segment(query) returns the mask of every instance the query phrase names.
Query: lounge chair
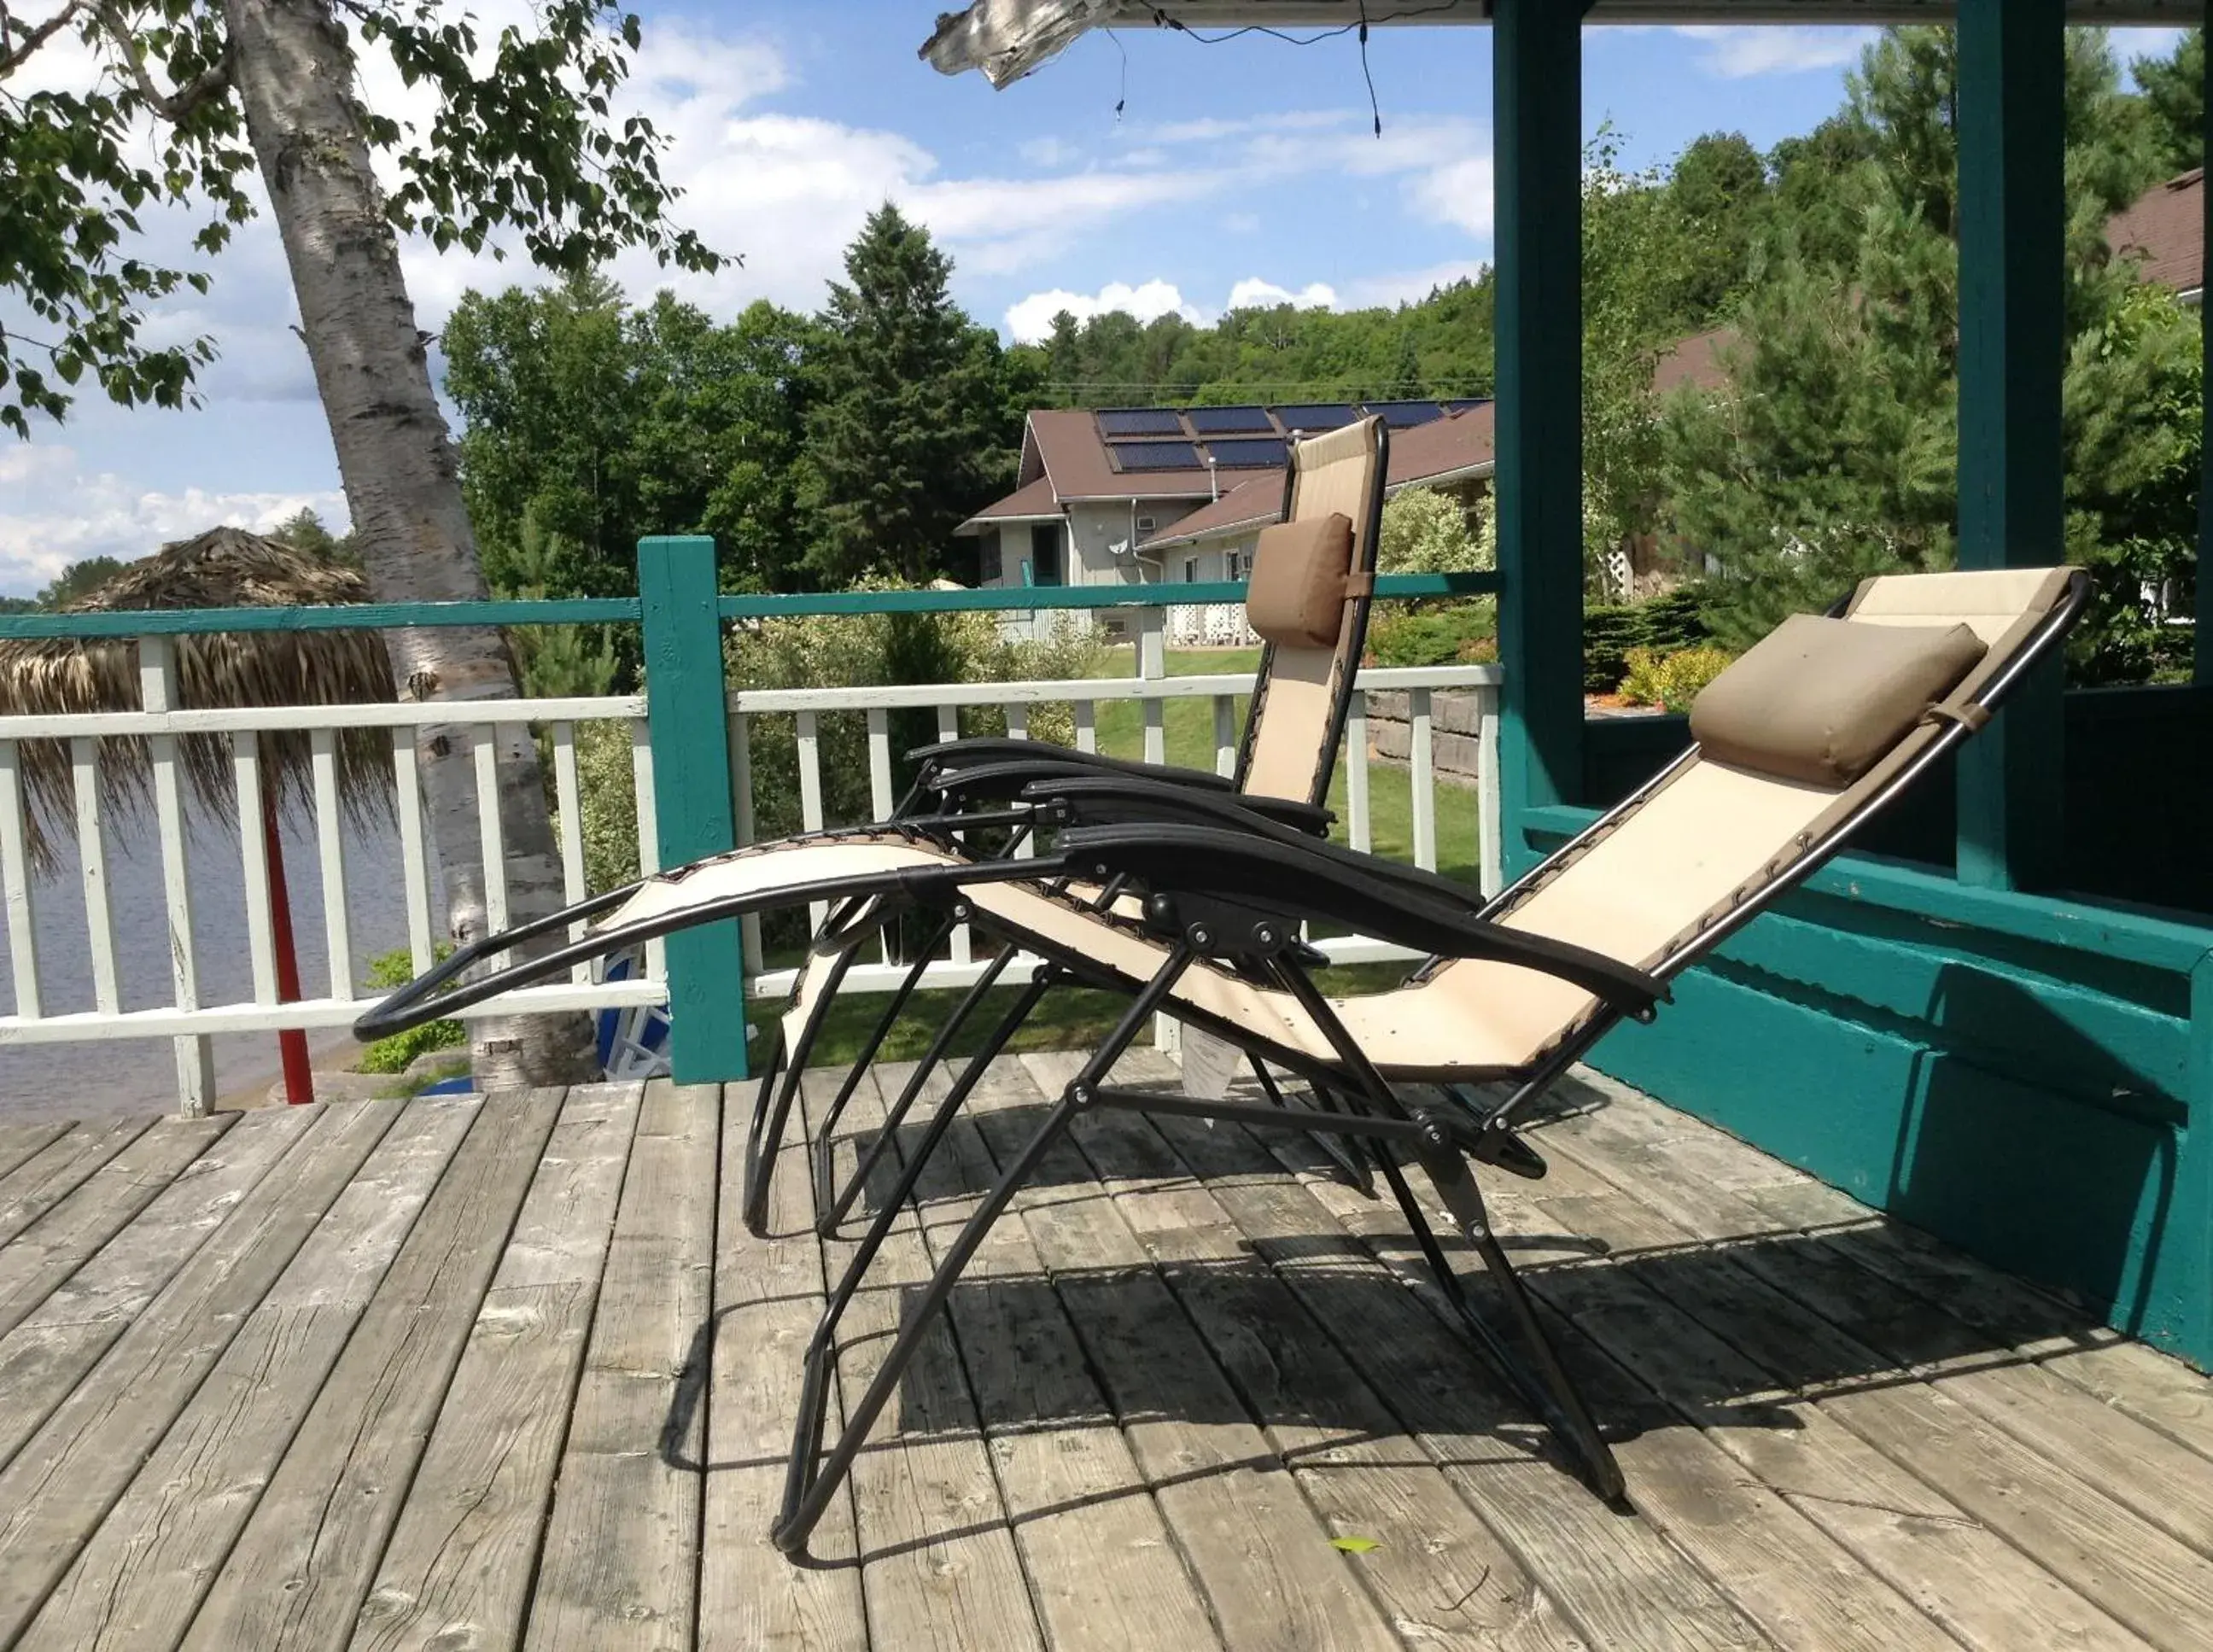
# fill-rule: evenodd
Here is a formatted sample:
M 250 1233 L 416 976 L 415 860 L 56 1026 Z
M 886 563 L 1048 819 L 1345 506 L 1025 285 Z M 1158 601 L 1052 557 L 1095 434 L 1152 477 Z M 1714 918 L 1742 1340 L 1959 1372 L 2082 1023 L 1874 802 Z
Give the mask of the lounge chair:
M 363 1036 L 380 1036 L 561 969 L 594 951 L 771 905 L 861 894 L 968 906 L 978 925 L 1046 960 L 1020 1000 L 942 1100 L 838 1281 L 808 1349 L 785 1499 L 771 1537 L 787 1552 L 800 1553 L 941 1307 L 991 1226 L 1076 1116 L 1102 1106 L 1280 1126 L 1274 1107 L 1113 1085 L 1112 1067 L 1155 1012 L 1171 1013 L 1357 1105 L 1329 1127 L 1415 1158 L 1497 1284 L 1520 1349 L 1472 1305 L 1396 1161 L 1376 1156 L 1426 1260 L 1475 1342 L 1547 1425 L 1600 1496 L 1619 1497 L 1622 1475 L 1491 1228 L 1474 1177 L 1478 1166 L 1539 1178 L 1545 1161 L 1515 1128 L 1533 1100 L 1620 1021 L 1652 1019 L 1675 975 L 1805 878 L 1988 717 L 2074 622 L 2089 592 L 2085 574 L 2065 568 L 1880 577 L 1864 582 L 1838 615 L 1794 617 L 1708 687 L 1692 715 L 1694 746 L 1633 795 L 1491 903 L 1444 879 L 1338 849 L 1187 789 L 1134 801 L 1105 776 L 1046 782 L 1030 801 L 1057 817 L 1058 838 L 1034 863 L 974 864 L 898 827 L 822 833 L 695 863 L 460 953 L 363 1021 Z M 822 1442 L 838 1321 L 966 1094 L 1045 990 L 1063 978 L 1127 992 L 1129 1007 L 958 1234 L 826 1453 Z M 1434 954 L 1399 990 L 1334 1000 L 1316 986 L 1296 930 L 1303 920 L 1332 920 Z M 460 973 L 508 945 L 604 912 L 595 936 L 448 992 Z M 1139 917 L 1104 911 L 1036 881 L 1044 871 L 1139 893 Z M 1508 1098 L 1488 1110 L 1429 1082 L 1505 1082 Z
M 1375 416 L 1291 446 L 1282 522 L 1263 532 L 1256 553 L 1247 618 L 1265 643 L 1233 775 L 1131 761 L 1017 739 L 974 738 L 920 747 L 918 782 L 893 818 L 949 847 L 999 825 L 1024 839 L 1039 817 L 1032 808 L 993 813 L 1027 786 L 1052 778 L 1110 777 L 1236 798 L 1282 824 L 1320 834 L 1333 820 L 1326 802 L 1365 643 L 1387 461 L 1387 428 Z M 763 1233 L 771 1180 L 803 1073 L 835 997 L 867 944 L 905 909 L 899 902 L 859 899 L 837 904 L 814 939 L 765 1057 L 747 1146 L 742 1214 L 751 1231 Z M 948 909 L 914 948 L 911 969 L 887 998 L 817 1126 L 811 1160 L 819 1228 L 831 1233 L 846 1216 L 878 1160 L 866 1156 L 839 1188 L 833 1184 L 828 1145 L 847 1106 L 936 955 L 963 915 Z M 963 1027 L 1016 958 L 1014 948 L 1001 948 L 944 1021 L 891 1109 L 887 1143 Z M 1325 1138 L 1324 1145 L 1356 1185 L 1366 1185 L 1365 1164 Z

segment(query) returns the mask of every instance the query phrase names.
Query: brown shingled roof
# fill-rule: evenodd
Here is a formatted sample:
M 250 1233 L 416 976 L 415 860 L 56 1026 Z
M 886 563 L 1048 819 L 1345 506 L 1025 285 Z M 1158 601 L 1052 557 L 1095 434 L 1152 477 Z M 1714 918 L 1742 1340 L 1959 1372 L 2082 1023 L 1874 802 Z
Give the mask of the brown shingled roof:
M 1283 505 L 1284 472 L 1273 471 L 1250 477 L 1201 509 L 1178 520 L 1165 532 L 1145 541 L 1140 548 L 1147 551 L 1215 538 L 1279 521 Z
M 1731 381 L 1723 357 L 1737 344 L 1740 336 L 1735 327 L 1723 326 L 1689 336 L 1680 340 L 1655 364 L 1653 390 L 1659 396 L 1686 387 L 1710 391 L 1725 389 Z
M 2107 241 L 2117 258 L 2140 261 L 2142 278 L 2187 294 L 2203 290 L 2204 270 L 2204 171 L 2198 168 L 2155 186 L 2107 223 Z
M 997 521 L 1057 519 L 1062 515 L 1050 481 L 1041 475 L 1009 496 L 983 508 L 954 530 L 956 535 L 973 533 Z

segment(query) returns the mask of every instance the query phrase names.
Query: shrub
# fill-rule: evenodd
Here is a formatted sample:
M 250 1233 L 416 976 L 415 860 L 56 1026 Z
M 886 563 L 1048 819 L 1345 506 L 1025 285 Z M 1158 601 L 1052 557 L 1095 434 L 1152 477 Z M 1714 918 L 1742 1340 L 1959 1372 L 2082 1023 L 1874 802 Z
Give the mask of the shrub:
M 1487 643 L 1495 659 L 1496 604 L 1491 598 L 1448 603 L 1425 603 L 1380 615 L 1371 622 L 1368 637 L 1367 655 L 1373 663 L 1386 667 L 1415 667 L 1466 661 L 1470 648 Z
M 1644 649 L 1665 655 L 1704 643 L 1710 634 L 1700 612 L 1707 595 L 1704 584 L 1689 583 L 1643 602 L 1621 605 L 1591 605 L 1584 613 L 1584 689 L 1588 693 L 1613 692 L 1628 671 L 1628 655 L 1631 649 Z
M 1663 654 L 1655 649 L 1638 648 L 1628 650 L 1626 673 L 1619 686 L 1619 692 L 1633 704 L 1657 706 L 1670 712 L 1687 712 L 1700 691 L 1731 663 L 1731 655 L 1719 648 L 1703 645 Z
M 367 1046 L 357 1066 L 360 1071 L 374 1074 L 396 1074 L 403 1071 L 418 1058 L 433 1051 L 465 1046 L 467 1041 L 464 1023 L 457 1020 L 439 1020 L 376 1041 Z M 372 987 L 387 990 L 401 987 L 414 978 L 415 972 L 410 952 L 403 948 L 380 954 L 369 961 L 366 981 Z M 454 948 L 449 943 L 439 943 L 435 949 L 437 959 L 449 957 Z
M 1472 525 L 1467 509 L 1453 497 L 1427 487 L 1408 488 L 1386 502 L 1377 548 L 1378 570 L 1386 573 L 1448 573 L 1481 570 L 1494 566 L 1493 533 L 1484 532 L 1484 518 Z

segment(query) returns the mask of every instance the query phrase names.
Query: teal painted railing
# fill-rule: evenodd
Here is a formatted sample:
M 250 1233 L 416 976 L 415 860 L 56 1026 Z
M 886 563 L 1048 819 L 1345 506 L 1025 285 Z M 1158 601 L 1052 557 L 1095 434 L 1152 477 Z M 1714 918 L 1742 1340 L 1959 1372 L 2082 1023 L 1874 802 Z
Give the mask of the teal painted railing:
M 638 597 L 0 615 L 0 638 L 85 640 L 237 633 L 494 625 L 637 625 L 650 687 L 646 717 L 653 779 L 651 814 L 659 865 L 680 864 L 735 847 L 738 838 L 722 650 L 725 627 L 751 620 L 820 615 L 1033 612 L 1100 613 L 1243 602 L 1247 584 L 1235 582 L 763 594 L 718 593 L 712 539 L 676 536 L 640 541 Z M 741 1079 L 747 1073 L 744 1003 L 744 958 L 735 922 L 671 937 L 666 946 L 673 1072 L 680 1082 Z M 1499 589 L 1497 575 L 1389 575 L 1376 581 L 1376 598 L 1387 600 L 1478 594 Z

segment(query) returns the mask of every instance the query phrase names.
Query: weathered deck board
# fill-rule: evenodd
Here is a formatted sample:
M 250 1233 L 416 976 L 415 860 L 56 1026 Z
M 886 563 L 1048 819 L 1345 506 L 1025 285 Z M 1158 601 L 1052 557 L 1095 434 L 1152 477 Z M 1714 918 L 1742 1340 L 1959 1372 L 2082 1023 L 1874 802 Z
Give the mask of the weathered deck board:
M 967 1384 L 949 1329 L 941 1315 L 871 1433 L 875 1445 L 855 1463 L 852 1484 L 864 1594 L 873 1643 L 938 1648 L 948 1652 L 988 1644 L 1014 1652 L 1044 1645 Z M 900 1215 L 838 1329 L 843 1389 L 850 1405 L 872 1379 L 882 1350 L 911 1315 L 911 1303 L 931 1272 L 911 1208 Z M 873 1136 L 882 1122 L 883 1103 L 872 1078 L 863 1082 L 839 1129 L 835 1163 L 840 1180 L 853 1173 L 856 1140 Z M 842 1235 L 822 1243 L 826 1286 L 835 1287 L 868 1224 L 857 1211 Z M 831 1073 L 814 1073 L 802 1084 L 811 1120 L 835 1094 Z M 881 1161 L 863 1204 L 872 1209 L 875 1192 L 899 1174 L 896 1155 Z
M 13 1121 L 0 1123 L 0 1177 L 3 1177 L 73 1128 L 66 1120 L 38 1121 Z
M 700 1652 L 849 1652 L 869 1644 L 850 1497 L 841 1488 L 814 1534 L 809 1548 L 821 1565 L 794 1568 L 770 1544 L 767 1533 L 779 1506 L 803 1352 L 820 1314 L 823 1288 L 820 1245 L 814 1234 L 802 1116 L 785 1139 L 771 1185 L 767 1238 L 753 1238 L 741 1222 L 746 1135 L 758 1088 L 751 1083 L 729 1087 L 724 1096 L 721 1205 L 717 1224 L 712 1379 L 706 1395 L 707 1472 L 698 1639 Z M 842 1415 L 838 1386 L 832 1382 L 827 1427 L 835 1429 Z
M 96 1125 L 78 1125 L 49 1143 L 0 1179 L 0 1245 L 14 1240 L 150 1127 L 152 1120 L 126 1118 Z
M 227 1652 L 232 1649 L 344 1645 L 406 1496 L 470 1328 L 560 1109 L 561 1092 L 541 1090 L 489 1097 L 379 1289 L 200 1608 L 185 1645 L 193 1652 Z
M 5 1466 L 98 1362 L 320 1115 L 313 1110 L 288 1108 L 243 1121 L 158 1196 L 136 1219 L 0 1342 L 0 1462 Z
M 1056 1652 L 1119 1652 L 1151 1638 L 1192 1652 L 1222 1646 L 1199 1591 L 1182 1561 L 1105 1394 L 1091 1375 L 1074 1324 L 1043 1278 L 1046 1271 L 1021 1217 L 1039 1194 L 1024 1193 L 978 1251 L 966 1276 L 978 1284 L 955 1291 L 950 1304 L 955 1332 L 985 1423 L 1002 1491 L 1047 1637 Z M 959 1124 L 918 1187 L 925 1244 L 935 1264 L 997 1179 L 997 1169 L 972 1119 Z M 1003 1062 L 986 1074 L 969 1105 L 972 1114 L 1037 1104 L 1038 1093 L 1020 1065 Z M 910 1079 L 911 1064 L 886 1066 L 881 1086 L 894 1094 Z M 934 1104 L 948 1086 L 939 1073 L 924 1094 Z
M 198 1119 L 166 1119 L 128 1143 L 0 1252 L 0 1334 L 20 1324 L 58 1286 L 121 1230 L 230 1126 L 235 1114 Z
M 0 1247 L 0 1648 L 631 1648 L 661 1652 L 1037 1647 L 1057 1652 L 1208 1652 L 1208 1648 L 1889 1649 L 2197 1646 L 2213 1609 L 2213 1382 L 1634 1092 L 1586 1079 L 1536 1133 L 1556 1172 L 1537 1184 L 1488 1177 L 1493 1216 L 1618 1444 L 1633 1508 L 1602 1509 L 1453 1327 L 1394 1204 L 1359 1198 L 1300 1135 L 1118 1113 L 1087 1117 L 992 1231 L 814 1541 L 811 1564 L 788 1563 L 765 1538 L 781 1496 L 801 1351 L 855 1232 L 819 1242 L 796 1132 L 761 1241 L 737 1219 L 751 1090 L 586 1089 L 87 1130 L 0 1127 L 0 1186 L 16 1230 Z M 926 1276 L 1076 1064 L 1071 1056 L 998 1063 L 944 1144 L 849 1320 L 832 1429 Z M 847 1132 L 875 1129 L 893 1066 L 862 1088 Z M 1144 1052 L 1122 1077 L 1167 1072 Z
M 300 1137 L 276 1174 L 265 1177 L 0 1473 L 0 1640 L 16 1637 L 228 1346 L 247 1314 L 258 1304 L 396 1119 L 399 1104 L 374 1102 L 328 1110 Z
M 680 1405 L 684 1391 L 704 1385 L 705 1350 L 698 1333 L 710 1313 L 721 1094 L 715 1088 L 680 1088 L 656 1080 L 645 1094 L 622 1192 L 531 1603 L 527 1647 L 593 1652 L 656 1649 L 686 1643 L 694 1620 L 701 1511 L 702 1407 Z
M 570 1090 L 498 1269 L 476 1316 L 450 1387 L 350 1643 L 362 1652 L 418 1652 L 457 1645 L 509 1647 L 519 1639 L 528 1606 L 528 1593 L 639 1111 L 640 1086 L 602 1086 Z
M 477 1112 L 474 1101 L 435 1100 L 410 1106 L 394 1124 L 230 1343 L 149 1460 L 110 1511 L 33 1624 L 30 1639 L 41 1648 L 142 1652 L 174 1647 L 192 1620 L 202 1591 L 221 1565 L 391 1261 Z

